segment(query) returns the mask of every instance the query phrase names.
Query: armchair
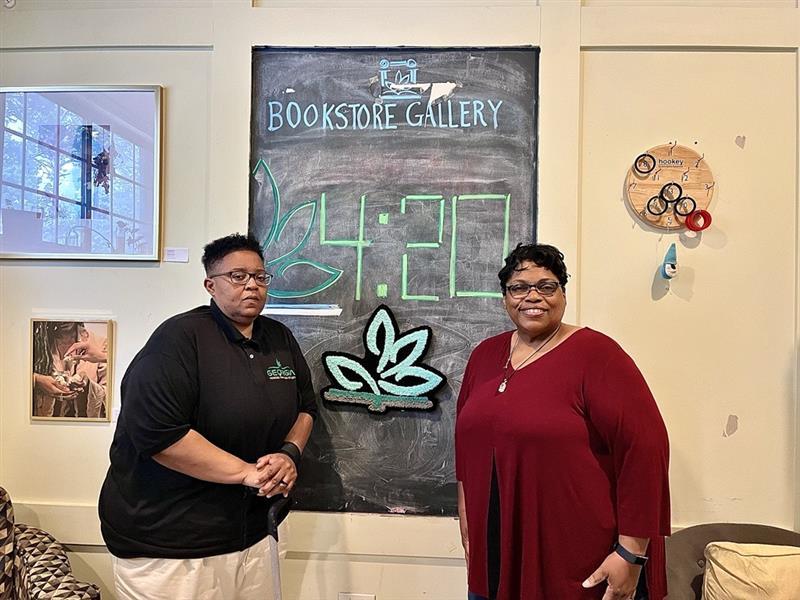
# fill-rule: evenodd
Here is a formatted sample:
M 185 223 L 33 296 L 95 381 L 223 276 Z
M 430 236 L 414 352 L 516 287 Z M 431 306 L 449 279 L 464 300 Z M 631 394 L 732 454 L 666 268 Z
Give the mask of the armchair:
M 72 574 L 71 567 L 65 550 L 51 535 L 35 527 L 15 523 L 12 503 L 7 491 L 0 486 L 0 600 L 42 600 L 46 599 L 81 600 L 100 600 L 100 591 L 94 584 L 78 582 Z

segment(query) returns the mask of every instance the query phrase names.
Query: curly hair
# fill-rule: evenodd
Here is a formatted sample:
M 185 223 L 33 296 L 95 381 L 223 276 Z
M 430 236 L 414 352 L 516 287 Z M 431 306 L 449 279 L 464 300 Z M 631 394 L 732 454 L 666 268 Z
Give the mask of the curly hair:
M 205 246 L 202 258 L 202 262 L 206 272 L 208 274 L 212 267 L 231 253 L 242 250 L 255 252 L 263 261 L 263 252 L 261 246 L 255 237 L 251 233 L 246 236 L 239 233 L 235 233 L 212 241 Z
M 539 267 L 548 269 L 555 275 L 562 287 L 566 286 L 569 276 L 564 260 L 564 255 L 555 246 L 544 244 L 525 244 L 519 243 L 513 251 L 505 259 L 505 264 L 498 274 L 502 294 L 506 293 L 506 284 L 515 271 L 521 271 L 523 262 L 532 262 Z

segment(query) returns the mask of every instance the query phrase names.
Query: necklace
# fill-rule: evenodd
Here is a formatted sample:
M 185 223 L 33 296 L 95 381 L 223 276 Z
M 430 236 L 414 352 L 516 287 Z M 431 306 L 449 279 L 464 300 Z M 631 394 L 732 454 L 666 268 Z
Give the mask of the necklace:
M 510 374 L 508 371 L 513 353 L 519 342 L 519 334 L 517 335 L 517 339 L 513 346 L 505 363 L 504 368 L 504 377 L 498 388 L 498 392 L 501 393 L 505 391 L 508 383 L 515 373 L 521 368 L 553 339 L 560 329 L 560 322 L 555 331 L 538 347 L 534 350 L 519 364 L 517 368 L 512 368 Z

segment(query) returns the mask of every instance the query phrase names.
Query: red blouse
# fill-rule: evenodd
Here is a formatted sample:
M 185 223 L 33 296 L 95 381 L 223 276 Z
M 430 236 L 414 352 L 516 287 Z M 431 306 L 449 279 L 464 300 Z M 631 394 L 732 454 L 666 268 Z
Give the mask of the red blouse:
M 469 540 L 468 590 L 488 597 L 487 566 L 487 520 L 493 459 L 497 474 L 500 514 L 500 579 L 497 600 L 574 600 L 602 598 L 606 583 L 587 590 L 580 585 L 606 559 L 618 534 L 651 538 L 646 569 L 650 600 L 661 600 L 666 594 L 663 536 L 670 534 L 667 432 L 651 392 L 634 362 L 611 338 L 585 327 L 533 362 L 513 374 L 504 393 L 497 392 L 509 353 L 512 332 L 506 332 L 481 342 L 470 357 L 458 399 L 456 429 L 456 476 L 464 487 Z

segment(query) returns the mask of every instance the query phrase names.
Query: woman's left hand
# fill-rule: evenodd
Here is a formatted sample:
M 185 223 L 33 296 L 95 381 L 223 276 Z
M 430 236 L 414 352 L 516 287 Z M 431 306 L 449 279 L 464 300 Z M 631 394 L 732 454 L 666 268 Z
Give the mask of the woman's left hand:
M 642 566 L 629 563 L 616 553 L 612 552 L 606 558 L 596 571 L 589 576 L 583 583 L 583 588 L 591 588 L 607 580 L 608 586 L 601 600 L 630 600 L 634 598 Z
M 297 470 L 294 462 L 288 455 L 281 453 L 275 453 L 266 455 L 258 459 L 256 466 L 258 470 L 265 470 L 269 477 L 259 490 L 259 495 L 265 496 L 269 498 L 280 493 L 287 497 L 297 481 Z

